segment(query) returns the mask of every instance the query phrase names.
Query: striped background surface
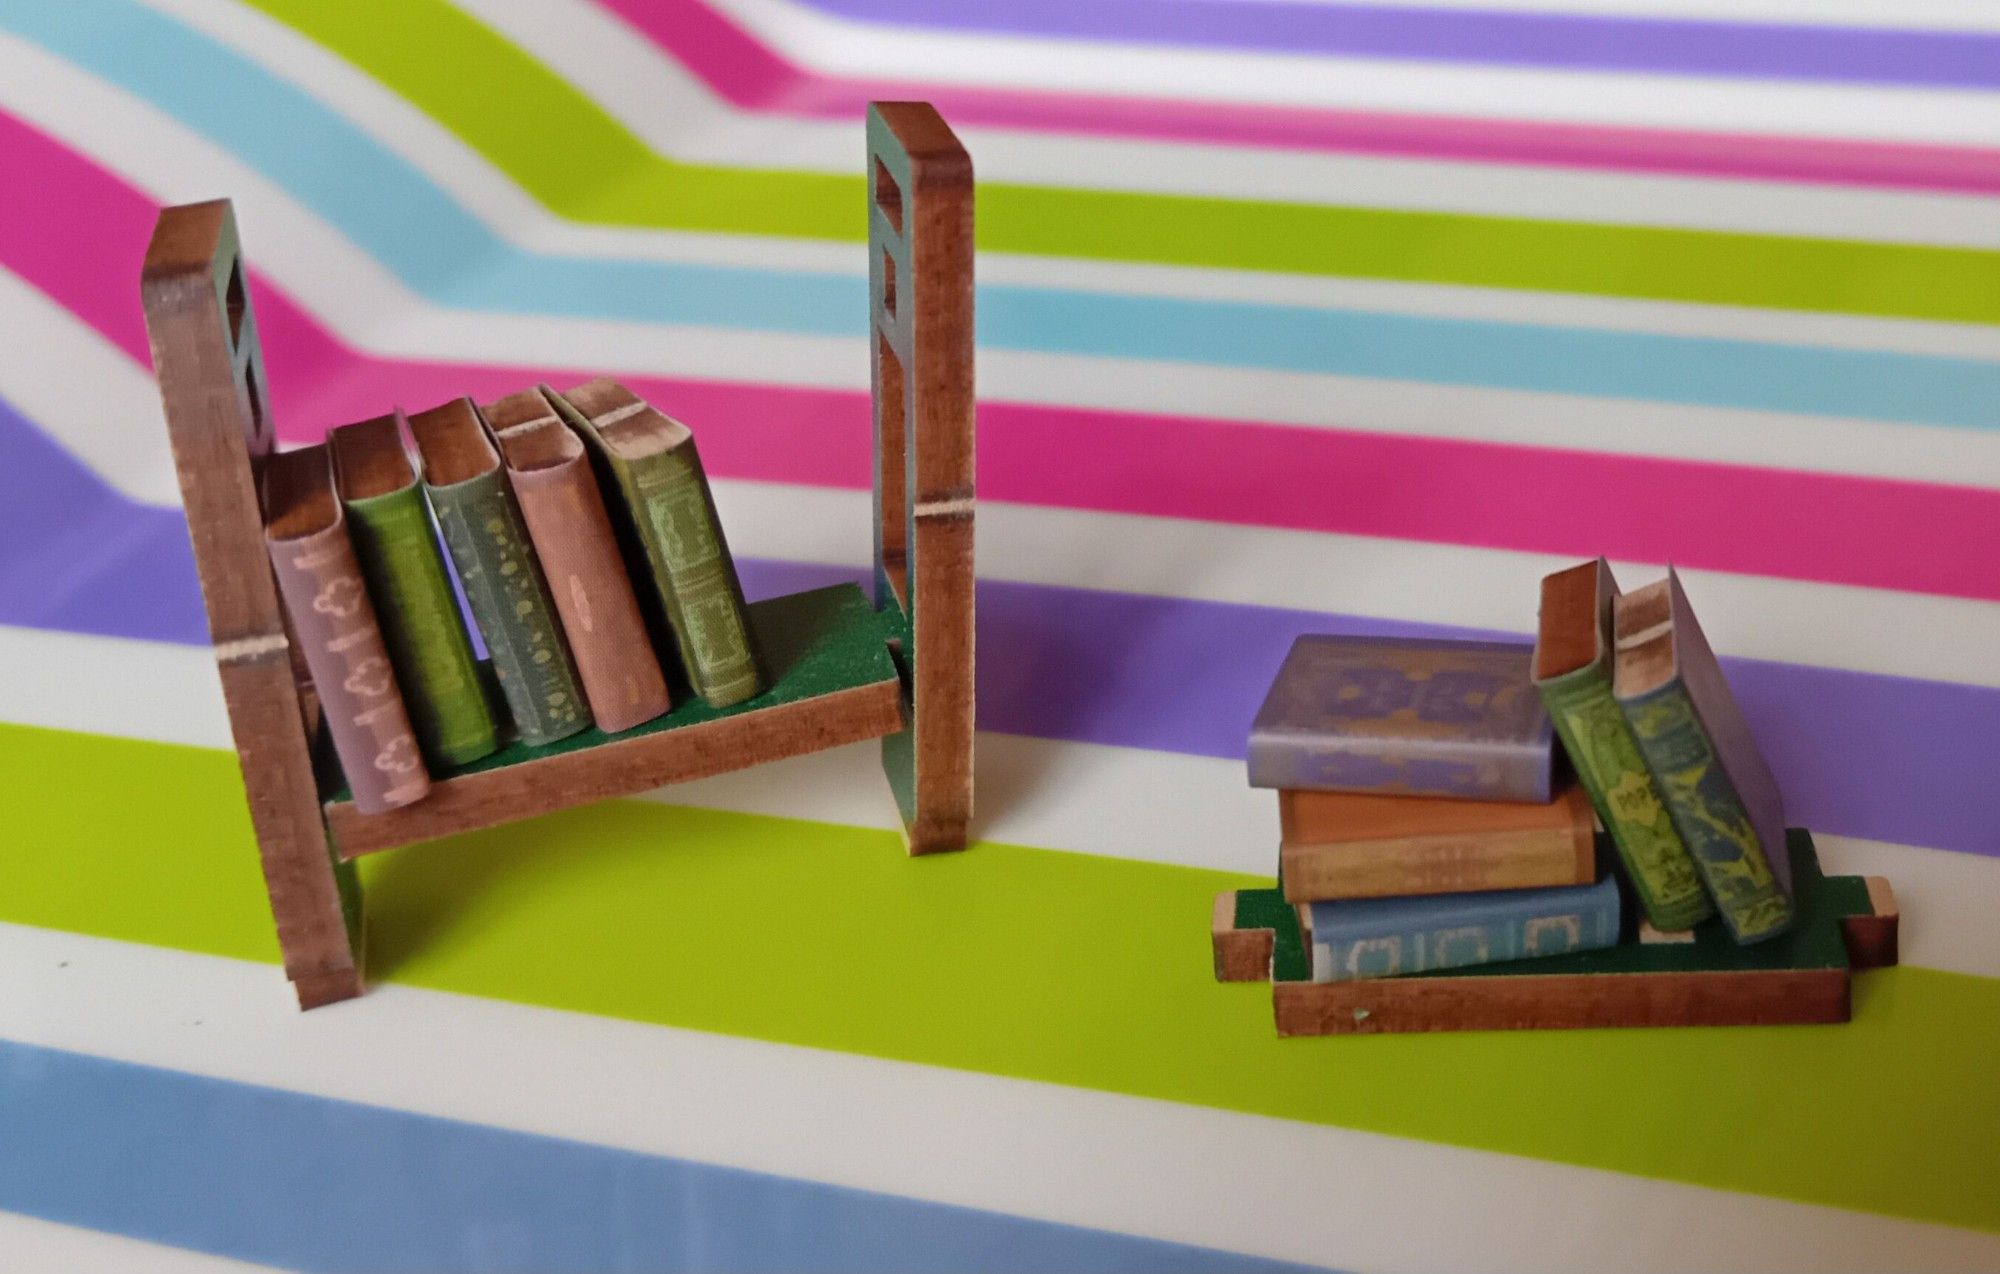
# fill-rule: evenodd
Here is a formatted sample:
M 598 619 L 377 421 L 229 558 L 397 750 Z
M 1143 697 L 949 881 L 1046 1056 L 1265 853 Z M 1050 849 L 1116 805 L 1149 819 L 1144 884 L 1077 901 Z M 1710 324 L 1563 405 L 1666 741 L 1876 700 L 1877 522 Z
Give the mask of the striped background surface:
M 0 2 L 0 1264 L 10 1269 L 1480 1269 L 1991 1269 L 2000 1260 L 2000 513 L 2000 16 L 1973 0 L 1431 0 L 64 0 Z M 311 1016 L 288 1008 L 213 670 L 137 302 L 137 266 L 158 205 L 226 194 L 238 202 L 282 439 L 385 410 L 614 372 L 696 428 L 753 596 L 860 575 L 869 542 L 861 110 L 870 97 L 929 97 L 958 126 L 980 168 L 980 847 L 945 861 L 903 861 L 872 748 L 849 749 L 369 860 L 371 994 Z M 1211 894 L 1271 870 L 1276 818 L 1241 777 L 1246 724 L 1291 637 L 1303 631 L 1526 634 L 1543 571 L 1602 551 L 1633 586 L 1678 563 L 1801 822 L 1837 870 L 1890 875 L 1906 909 L 1904 966 L 1862 979 L 1851 1026 L 1275 1041 L 1265 993 L 1211 983 L 1204 926 Z

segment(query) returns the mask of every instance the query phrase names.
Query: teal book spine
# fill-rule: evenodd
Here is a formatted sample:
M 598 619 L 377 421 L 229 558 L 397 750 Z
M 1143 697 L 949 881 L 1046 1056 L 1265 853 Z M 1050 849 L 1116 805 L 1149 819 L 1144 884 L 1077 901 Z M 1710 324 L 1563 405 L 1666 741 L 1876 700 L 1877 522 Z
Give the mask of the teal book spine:
M 485 644 L 520 742 L 538 747 L 572 735 L 592 724 L 571 652 L 558 625 L 545 577 L 505 477 L 497 467 L 460 483 L 426 486 L 439 526 Z
M 1313 982 L 1326 982 L 1405 975 L 1606 948 L 1617 944 L 1620 928 L 1619 895 L 1615 878 L 1609 875 L 1589 885 L 1421 896 L 1312 902 L 1305 905 Z
M 1677 679 L 1642 695 L 1619 701 L 1647 765 L 1657 783 L 1674 826 L 1681 835 L 1730 933 L 1741 944 L 1773 938 L 1791 927 L 1795 914 L 1792 902 L 1775 879 L 1750 814 L 1724 766 L 1682 682 Z
M 498 747 L 498 733 L 425 504 L 416 482 L 385 494 L 345 501 L 351 533 L 418 741 L 428 760 L 439 766 L 461 765 L 492 753 Z
M 1642 910 L 1655 928 L 1670 931 L 1689 929 L 1715 912 L 1691 853 L 1675 827 L 1656 782 L 1640 752 L 1630 723 L 1614 698 L 1608 656 L 1571 672 L 1536 683 L 1555 729 L 1601 821 L 1614 842 Z

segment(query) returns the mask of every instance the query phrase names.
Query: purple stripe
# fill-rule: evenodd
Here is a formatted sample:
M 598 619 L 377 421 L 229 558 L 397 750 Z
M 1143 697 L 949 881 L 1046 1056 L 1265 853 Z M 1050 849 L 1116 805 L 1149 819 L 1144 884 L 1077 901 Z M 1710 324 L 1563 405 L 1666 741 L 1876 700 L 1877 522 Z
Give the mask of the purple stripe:
M 139 505 L 116 491 L 7 404 L 0 400 L 0 624 L 204 644 L 208 636 L 185 525 L 178 511 Z
M 958 0 L 806 0 L 813 8 L 842 17 L 903 26 L 1127 43 L 1647 74 L 1971 88 L 2000 87 L 2000 37 L 1987 33 L 1930 31 L 1318 3 L 1238 3 L 1220 0 Z
M 1024 735 L 1240 759 L 1256 709 L 1294 637 L 1310 632 L 1518 638 L 1511 634 L 1319 613 L 984 580 L 979 588 L 979 717 L 982 728 Z M 1785 787 L 1791 820 L 1822 831 L 1985 854 L 2000 854 L 2000 786 L 1992 760 L 2000 732 L 2000 690 L 1737 658 L 1726 661 L 1733 687 Z M 208 640 L 185 531 L 177 511 L 135 505 L 0 402 L 0 623 L 204 645 Z M 743 558 L 745 591 L 757 598 L 859 577 L 842 568 Z

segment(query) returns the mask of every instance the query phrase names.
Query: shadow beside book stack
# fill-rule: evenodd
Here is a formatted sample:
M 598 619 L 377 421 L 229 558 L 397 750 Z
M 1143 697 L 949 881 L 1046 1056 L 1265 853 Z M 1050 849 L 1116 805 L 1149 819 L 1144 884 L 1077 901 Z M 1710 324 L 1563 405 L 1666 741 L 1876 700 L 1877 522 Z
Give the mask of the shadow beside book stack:
M 1852 970 L 1896 962 L 1898 914 L 1886 880 L 1824 876 L 1809 832 L 1785 826 L 1781 793 L 1740 714 L 1675 575 L 1623 597 L 1601 559 L 1544 579 L 1537 644 L 1309 636 L 1295 642 L 1255 722 L 1247 750 L 1251 785 L 1278 789 L 1283 834 L 1277 887 L 1221 894 L 1211 921 L 1216 976 L 1223 981 L 1270 981 L 1281 1036 L 1479 1029 L 1845 1022 Z

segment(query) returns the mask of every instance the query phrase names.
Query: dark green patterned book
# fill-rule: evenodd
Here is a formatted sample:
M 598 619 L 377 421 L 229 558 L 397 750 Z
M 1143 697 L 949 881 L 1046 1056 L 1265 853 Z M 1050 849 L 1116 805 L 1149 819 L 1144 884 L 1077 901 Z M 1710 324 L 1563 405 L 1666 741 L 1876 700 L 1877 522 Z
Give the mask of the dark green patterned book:
M 693 691 L 714 707 L 751 699 L 764 685 L 746 619 L 742 592 L 691 432 L 610 379 L 600 378 L 561 395 L 543 391 L 565 420 L 582 435 L 608 482 L 619 494 L 626 528 L 641 547 L 650 580 Z
M 1617 848 L 1640 906 L 1656 930 L 1684 931 L 1714 913 L 1691 854 L 1675 828 L 1625 716 L 1612 694 L 1612 611 L 1619 587 L 1602 558 L 1549 575 L 1543 581 L 1533 675 L 1537 688 L 1580 781 Z
M 401 411 L 332 430 L 330 437 L 342 503 L 348 514 L 350 532 L 419 744 L 433 766 L 457 766 L 492 753 L 498 745 L 498 734 L 414 469 L 402 440 Z
M 592 723 L 570 651 L 558 624 L 546 580 L 492 440 L 472 400 L 463 397 L 409 418 L 421 460 L 425 487 L 475 621 L 483 636 L 518 739 L 529 746 L 540 746 L 579 732 Z
M 1667 579 L 1614 601 L 1614 691 L 1673 820 L 1732 936 L 1740 943 L 1762 942 L 1788 930 L 1794 920 L 1782 798 L 1776 781 L 1755 742 L 1672 570 Z

